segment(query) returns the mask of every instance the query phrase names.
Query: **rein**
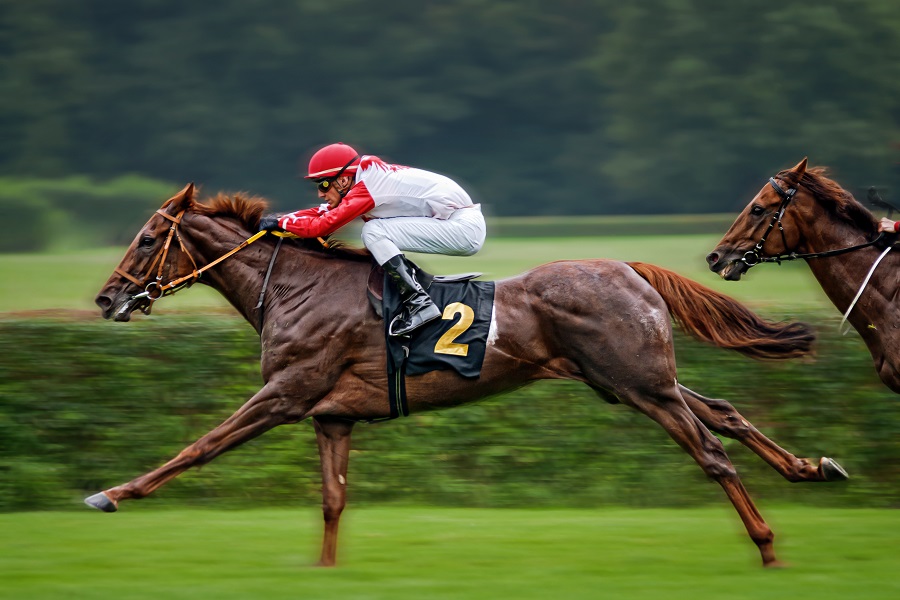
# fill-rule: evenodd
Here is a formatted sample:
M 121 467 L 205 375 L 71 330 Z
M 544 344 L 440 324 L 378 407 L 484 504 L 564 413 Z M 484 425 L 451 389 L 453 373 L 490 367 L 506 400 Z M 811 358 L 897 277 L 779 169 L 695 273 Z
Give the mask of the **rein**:
M 185 211 L 183 210 L 173 217 L 160 209 L 156 213 L 172 222 L 166 240 L 162 249 L 152 261 L 146 275 L 141 280 L 118 267 L 113 271 L 138 286 L 143 287 L 144 291 L 133 296 L 119 309 L 118 313 L 124 313 L 137 308 L 149 316 L 154 302 L 165 295 L 170 295 L 190 285 L 200 277 L 202 273 L 230 257 L 247 246 L 269 233 L 265 230 L 259 232 L 242 242 L 236 247 L 203 267 L 198 268 L 195 260 L 185 246 L 177 228 L 181 221 Z M 161 284 L 167 256 L 170 249 L 173 237 L 177 239 L 182 252 L 189 258 L 194 267 L 192 272 L 167 283 Z M 154 281 L 149 281 L 158 262 L 158 269 Z
M 769 184 L 781 197 L 782 201 L 777 212 L 773 215 L 768 227 L 761 239 L 753 248 L 745 253 L 741 260 L 749 268 L 761 263 L 775 263 L 779 264 L 783 261 L 788 261 L 800 259 L 818 258 L 839 255 L 875 245 L 885 236 L 883 231 L 876 238 L 868 242 L 844 248 L 812 253 L 804 253 L 788 252 L 773 256 L 762 256 L 762 249 L 769 235 L 777 224 L 782 237 L 783 245 L 787 247 L 782 221 L 783 215 L 797 191 L 796 186 L 785 191 L 773 177 L 769 177 Z

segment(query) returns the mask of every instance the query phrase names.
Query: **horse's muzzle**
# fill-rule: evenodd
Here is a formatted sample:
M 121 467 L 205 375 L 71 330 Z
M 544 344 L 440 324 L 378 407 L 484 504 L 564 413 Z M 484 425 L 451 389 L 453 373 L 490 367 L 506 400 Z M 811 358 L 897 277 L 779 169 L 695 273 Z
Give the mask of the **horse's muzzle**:
M 742 260 L 743 254 L 733 252 L 723 255 L 716 251 L 714 251 L 707 255 L 706 260 L 710 270 L 718 274 L 724 279 L 730 281 L 736 281 L 740 280 L 742 276 L 751 266 L 746 262 Z
M 97 304 L 101 310 L 101 315 L 104 319 L 108 319 L 112 316 L 113 310 L 113 301 L 110 297 L 100 294 L 95 299 L 95 304 Z
M 136 295 L 127 297 L 122 301 L 118 303 L 104 295 L 100 295 L 95 299 L 95 303 L 101 308 L 101 313 L 104 319 L 114 318 L 116 322 L 125 322 L 129 321 L 131 315 L 134 310 L 139 309 L 146 312 L 151 303 L 148 292 L 143 292 Z

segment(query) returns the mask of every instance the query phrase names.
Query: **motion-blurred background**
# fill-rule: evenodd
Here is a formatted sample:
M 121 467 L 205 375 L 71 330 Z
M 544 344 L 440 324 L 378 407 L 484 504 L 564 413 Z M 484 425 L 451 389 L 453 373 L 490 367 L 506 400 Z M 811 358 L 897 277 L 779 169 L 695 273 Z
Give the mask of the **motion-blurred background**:
M 461 263 L 435 261 L 435 271 L 480 270 L 497 279 L 553 258 L 610 257 L 659 263 L 743 299 L 769 318 L 803 319 L 817 326 L 821 340 L 816 360 L 775 365 L 757 363 L 678 339 L 679 379 L 706 395 L 727 398 L 763 431 L 800 456 L 835 456 L 851 473 L 849 483 L 829 486 L 792 486 L 733 441 L 725 444 L 759 505 L 900 507 L 900 404 L 879 382 L 859 336 L 837 334 L 837 314 L 801 265 L 761 267 L 744 282 L 723 288 L 702 261 L 737 213 L 773 174 L 809 156 L 811 165 L 829 165 L 836 180 L 856 195 L 874 184 L 888 200 L 897 199 L 900 121 L 900 4 L 895 0 L 776 0 L 506 1 L 220 0 L 212 3 L 171 0 L 0 0 L 0 510 L 81 509 L 80 497 L 128 480 L 166 460 L 227 416 L 259 387 L 258 339 L 223 303 L 195 288 L 158 304 L 153 317 L 121 325 L 101 321 L 90 301 L 152 210 L 190 180 L 208 192 L 243 190 L 269 198 L 274 212 L 316 205 L 314 191 L 297 176 L 316 147 L 338 140 L 389 160 L 445 173 L 463 182 L 491 217 L 484 252 Z M 620 406 L 607 406 L 577 383 L 538 384 L 502 398 L 387 425 L 357 428 L 351 463 L 351 506 L 380 503 L 489 507 L 700 506 L 727 502 L 719 489 L 650 421 Z M 317 505 L 319 478 L 313 431 L 303 424 L 278 429 L 127 508 Z M 896 520 L 877 513 L 883 527 L 897 529 Z

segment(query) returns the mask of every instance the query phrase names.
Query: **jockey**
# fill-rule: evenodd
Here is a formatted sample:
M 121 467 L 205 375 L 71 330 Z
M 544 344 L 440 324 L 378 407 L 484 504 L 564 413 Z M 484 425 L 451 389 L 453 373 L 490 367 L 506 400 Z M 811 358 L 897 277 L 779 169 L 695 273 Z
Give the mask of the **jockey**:
M 404 256 L 403 251 L 464 256 L 475 254 L 483 245 L 487 232 L 479 204 L 475 204 L 461 186 L 447 177 L 427 171 L 384 162 L 376 156 L 361 156 L 351 147 L 341 142 L 320 148 L 311 158 L 306 178 L 317 183 L 318 197 L 325 201 L 319 206 L 280 216 L 264 216 L 258 230 L 284 230 L 304 238 L 322 237 L 331 234 L 358 217 L 363 217 L 362 239 L 365 246 L 397 285 L 405 309 L 390 323 L 389 334 L 393 336 L 405 335 L 424 324 L 440 317 L 440 312 L 416 278 L 415 268 Z

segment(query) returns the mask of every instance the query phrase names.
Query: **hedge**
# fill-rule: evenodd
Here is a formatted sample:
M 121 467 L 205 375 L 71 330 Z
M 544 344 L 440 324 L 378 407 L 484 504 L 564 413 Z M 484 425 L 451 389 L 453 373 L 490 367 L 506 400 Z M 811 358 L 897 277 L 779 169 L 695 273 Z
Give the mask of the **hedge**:
M 259 342 L 251 328 L 235 317 L 208 315 L 156 317 L 123 324 L 73 318 L 0 320 L 0 511 L 79 508 L 82 496 L 127 481 L 161 464 L 237 409 L 261 384 L 258 366 Z M 727 502 L 721 490 L 649 419 L 622 405 L 607 405 L 583 385 L 573 382 L 541 382 L 503 396 L 450 410 L 414 415 L 400 421 L 355 427 L 349 477 L 351 503 L 395 503 L 493 507 L 520 506 L 684 506 Z M 852 474 L 849 482 L 833 484 L 790 484 L 733 439 L 723 441 L 752 495 L 763 502 L 798 502 L 811 505 L 887 507 L 900 505 L 900 402 L 878 380 L 864 346 L 855 334 L 841 337 L 830 314 L 789 315 L 819 324 L 820 340 L 816 359 L 763 364 L 680 337 L 676 340 L 680 382 L 706 395 L 730 400 L 755 425 L 797 456 L 832 456 Z M 320 478 L 314 432 L 309 422 L 280 427 L 197 470 L 188 471 L 150 497 L 127 507 L 191 506 L 307 505 L 319 503 Z

